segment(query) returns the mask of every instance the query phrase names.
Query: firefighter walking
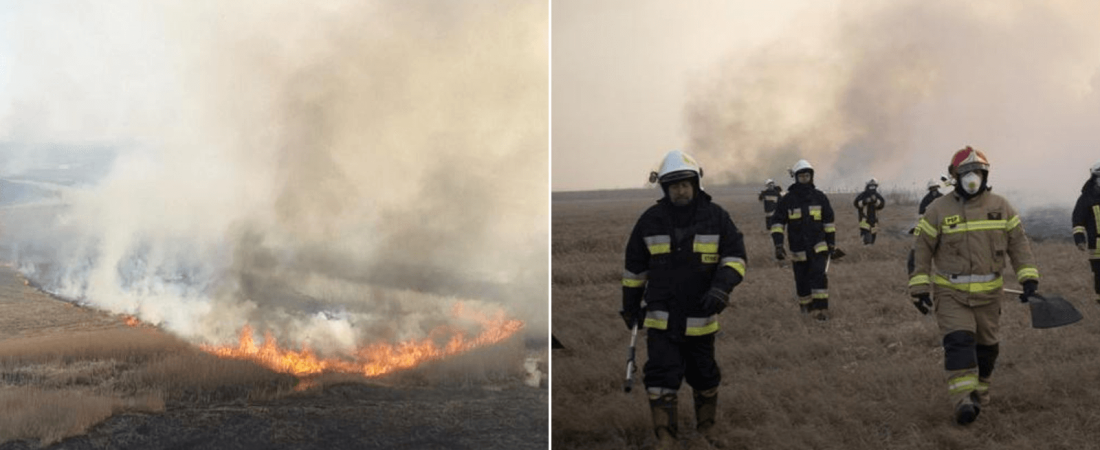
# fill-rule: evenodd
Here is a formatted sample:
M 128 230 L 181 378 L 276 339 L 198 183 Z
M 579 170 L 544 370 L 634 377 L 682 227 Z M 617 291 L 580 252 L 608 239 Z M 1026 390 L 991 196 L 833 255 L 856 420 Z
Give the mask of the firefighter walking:
M 715 332 L 719 329 L 718 316 L 728 305 L 730 291 L 741 282 L 745 273 L 746 256 L 743 238 L 726 210 L 711 202 L 711 198 L 701 187 L 702 170 L 691 156 L 675 149 L 667 154 L 658 171 L 651 174 L 651 182 L 659 182 L 665 195 L 644 212 L 634 227 L 626 247 L 623 280 L 623 307 L 621 314 L 629 329 L 639 322 L 647 329 L 647 360 L 644 366 L 644 379 L 659 448 L 672 448 L 676 444 L 678 392 L 683 378 L 692 387 L 697 430 L 709 441 L 716 443 L 715 429 L 720 371 L 715 359 Z
M 877 192 L 878 182 L 873 178 L 866 183 L 864 191 L 857 195 L 852 204 L 857 210 L 859 217 L 860 234 L 864 245 L 869 245 L 874 244 L 877 233 L 877 212 L 883 209 L 885 205 L 885 199 Z
M 1100 303 L 1100 244 L 1100 209 L 1100 161 L 1090 167 L 1090 177 L 1085 183 L 1077 200 L 1072 214 L 1073 236 L 1076 246 L 1082 251 L 1088 252 L 1091 269 L 1094 278 L 1093 283 L 1096 302 Z
M 835 250 L 835 235 L 834 212 L 826 195 L 814 187 L 814 169 L 807 160 L 799 160 L 790 170 L 791 176 L 795 178 L 795 183 L 788 188 L 788 193 L 780 201 L 773 219 L 771 230 L 777 260 L 783 260 L 786 256 L 783 244 L 784 232 L 787 234 L 800 310 L 819 320 L 827 320 L 827 313 L 829 296 L 826 269 L 829 259 Z
M 765 229 L 770 229 L 772 218 L 776 209 L 778 202 L 783 195 L 782 188 L 776 185 L 773 179 L 767 179 L 765 185 L 765 189 L 760 192 L 757 200 L 763 202 L 765 217 Z
M 954 190 L 931 204 L 919 221 L 915 245 L 915 268 L 910 275 L 909 288 L 915 306 L 923 315 L 933 311 L 943 338 L 944 362 L 950 401 L 954 408 L 954 420 L 961 425 L 969 424 L 977 418 L 983 406 L 988 406 L 991 377 L 999 351 L 998 333 L 1003 283 L 1002 272 L 1009 257 L 1024 292 L 1019 299 L 1024 302 L 1037 291 L 1039 275 L 1027 238 L 1016 209 L 1004 198 L 991 192 L 988 187 L 990 164 L 983 152 L 967 147 L 953 154 L 948 171 L 956 181 Z

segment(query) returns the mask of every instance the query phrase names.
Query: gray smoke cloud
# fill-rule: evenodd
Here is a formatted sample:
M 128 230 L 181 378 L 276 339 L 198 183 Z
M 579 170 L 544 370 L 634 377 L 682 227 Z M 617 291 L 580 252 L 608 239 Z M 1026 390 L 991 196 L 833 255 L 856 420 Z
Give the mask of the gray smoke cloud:
M 772 44 L 729 56 L 693 84 L 685 115 L 690 145 L 714 181 L 763 183 L 765 177 L 788 183 L 787 168 L 803 157 L 815 165 L 821 185 L 855 187 L 873 176 L 888 186 L 923 188 L 925 181 L 944 172 L 953 152 L 969 144 L 986 152 L 992 161 L 991 182 L 1001 190 L 1015 192 L 1023 202 L 1071 202 L 1088 175 L 1087 168 L 1100 157 L 1100 135 L 1094 131 L 1100 120 L 1100 29 L 1094 25 L 1100 6 L 1088 1 L 1030 2 L 949 2 L 941 1 L 847 2 L 801 17 L 788 33 Z
M 5 234 L 19 268 L 50 291 L 114 312 L 134 314 L 199 342 L 232 342 L 243 324 L 273 331 L 280 340 L 332 351 L 371 341 L 423 338 L 437 325 L 462 326 L 449 313 L 456 300 L 489 314 L 499 310 L 527 322 L 526 335 L 545 338 L 548 321 L 548 222 L 547 5 L 513 0 L 466 2 L 345 1 L 317 3 L 286 0 L 230 2 L 44 2 L 22 7 L 6 36 L 14 42 L 11 104 L 0 110 L 0 138 L 8 149 L 2 175 L 27 185 L 31 156 L 57 141 L 80 156 L 83 147 L 110 148 L 110 165 L 95 179 L 56 181 L 49 189 L 55 201 L 9 208 Z

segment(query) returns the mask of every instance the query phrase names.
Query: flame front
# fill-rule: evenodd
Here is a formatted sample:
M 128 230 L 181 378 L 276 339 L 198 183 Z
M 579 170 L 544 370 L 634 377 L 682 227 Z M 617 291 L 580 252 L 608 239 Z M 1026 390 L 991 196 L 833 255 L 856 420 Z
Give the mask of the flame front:
M 219 357 L 237 359 L 252 360 L 272 370 L 297 376 L 315 375 L 325 372 L 358 373 L 368 377 L 376 377 L 396 371 L 413 368 L 425 362 L 463 353 L 473 349 L 498 343 L 512 336 L 525 325 L 522 321 L 505 318 L 502 310 L 488 317 L 469 310 L 457 302 L 452 312 L 455 317 L 474 320 L 481 325 L 481 332 L 473 338 L 467 338 L 463 332 L 454 331 L 446 344 L 440 347 L 432 337 L 417 341 L 409 341 L 396 344 L 384 343 L 373 344 L 357 349 L 353 355 L 354 361 L 337 358 L 320 358 L 309 348 L 297 351 L 279 347 L 275 338 L 270 332 L 265 332 L 263 344 L 258 347 L 254 341 L 252 328 L 248 325 L 243 326 L 237 347 L 203 345 L 201 349 Z M 431 336 L 438 336 L 449 331 L 442 327 L 432 331 Z

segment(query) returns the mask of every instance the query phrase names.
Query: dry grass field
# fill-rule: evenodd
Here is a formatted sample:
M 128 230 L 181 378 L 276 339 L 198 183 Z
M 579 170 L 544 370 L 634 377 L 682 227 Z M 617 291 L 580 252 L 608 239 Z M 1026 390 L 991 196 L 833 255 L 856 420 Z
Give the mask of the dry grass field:
M 545 448 L 548 438 L 548 389 L 527 387 L 524 364 L 534 354 L 545 363 L 548 344 L 518 338 L 373 380 L 351 375 L 331 374 L 305 379 L 274 372 L 254 363 L 215 357 L 150 325 L 127 326 L 121 317 L 55 299 L 24 283 L 22 277 L 9 267 L 0 267 L 0 449 L 63 448 L 383 448 Z
M 1023 216 L 1029 235 L 1065 236 L 1032 242 L 1042 277 L 1040 292 L 1058 292 L 1076 304 L 1086 319 L 1061 329 L 1032 330 L 1026 307 L 1007 294 L 1003 304 L 1001 352 L 991 391 L 992 403 L 969 428 L 953 425 L 944 379 L 941 340 L 933 316 L 920 316 L 907 297 L 906 257 L 912 240 L 906 231 L 916 218 L 916 195 L 892 194 L 882 216 L 878 241 L 873 247 L 860 244 L 852 193 L 829 196 L 837 214 L 838 244 L 848 255 L 832 264 L 829 272 L 831 320 L 820 324 L 799 315 L 791 269 L 775 261 L 755 188 L 720 188 L 710 193 L 729 211 L 745 237 L 749 264 L 745 281 L 732 293 L 732 307 L 721 314 L 716 356 L 723 374 L 719 400 L 719 424 L 729 447 L 749 449 L 1100 449 L 1100 307 L 1091 301 L 1091 277 L 1085 257 L 1070 242 L 1068 218 L 1052 225 Z M 552 353 L 552 443 L 555 449 L 650 449 L 654 443 L 646 395 L 641 387 L 628 394 L 621 392 L 629 335 L 617 313 L 621 303 L 622 250 L 635 220 L 657 197 L 659 190 L 554 193 L 552 204 L 552 330 L 567 348 Z M 680 441 L 682 448 L 710 448 L 695 432 L 690 390 L 685 384 L 680 394 Z M 639 339 L 639 364 L 645 361 L 645 339 Z M 1018 287 L 1014 280 L 1006 279 L 1006 287 Z

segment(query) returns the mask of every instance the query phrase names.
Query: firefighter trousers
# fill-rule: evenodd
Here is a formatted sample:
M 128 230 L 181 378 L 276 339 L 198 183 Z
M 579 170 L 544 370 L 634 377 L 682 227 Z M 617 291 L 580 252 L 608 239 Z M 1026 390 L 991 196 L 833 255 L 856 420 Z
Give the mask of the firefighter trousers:
M 940 331 L 943 337 L 944 357 L 944 366 L 946 374 L 950 401 L 955 406 L 965 402 L 976 402 L 981 399 L 988 399 L 988 391 L 991 377 L 999 351 L 998 337 L 999 319 L 1001 312 L 1000 299 L 976 306 L 972 306 L 960 301 L 967 299 L 967 294 L 949 288 L 936 286 L 935 291 L 935 314 Z
M 827 310 L 829 297 L 827 276 L 826 272 L 827 252 L 815 253 L 807 252 L 807 261 L 796 261 L 792 263 L 797 294 L 799 298 L 800 305 L 805 311 Z
M 644 383 L 651 398 L 677 392 L 683 379 L 697 392 L 717 387 L 721 380 L 720 370 L 715 360 L 715 335 L 691 336 L 676 335 L 664 330 L 647 329 L 647 360 L 644 366 Z
M 1094 282 L 1094 292 L 1096 295 L 1095 301 L 1096 300 L 1100 303 L 1100 259 L 1094 259 L 1090 261 L 1090 266 L 1093 274 Z

